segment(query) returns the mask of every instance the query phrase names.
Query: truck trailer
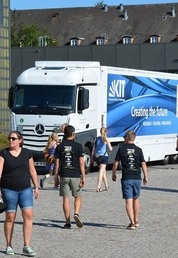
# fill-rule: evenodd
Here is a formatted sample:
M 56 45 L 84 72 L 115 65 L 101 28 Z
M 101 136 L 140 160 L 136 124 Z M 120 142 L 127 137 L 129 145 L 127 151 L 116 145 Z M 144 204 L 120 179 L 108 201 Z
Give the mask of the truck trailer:
M 127 130 L 134 130 L 136 133 L 136 144 L 143 149 L 144 154 L 146 161 L 161 161 L 165 164 L 169 162 L 176 162 L 177 157 L 176 146 L 176 142 L 178 130 L 178 105 L 177 100 L 178 90 L 178 75 L 170 73 L 154 72 L 150 71 L 106 66 L 101 66 L 99 62 L 87 61 L 36 61 L 35 66 L 22 72 L 18 77 L 15 84 L 10 88 L 9 95 L 9 107 L 11 111 L 11 126 L 12 130 L 18 130 L 23 134 L 24 140 L 24 146 L 33 152 L 35 164 L 37 166 L 46 166 L 43 157 L 43 151 L 47 143 L 48 136 L 53 132 L 57 132 L 62 140 L 63 134 L 60 129 L 62 123 L 67 123 L 73 125 L 76 131 L 76 141 L 81 143 L 84 147 L 86 172 L 90 171 L 91 161 L 91 153 L 94 141 L 100 133 L 100 128 L 104 126 L 108 131 L 107 135 L 110 140 L 113 147 L 112 153 L 109 157 L 109 164 L 113 163 L 119 144 L 124 142 L 123 136 Z

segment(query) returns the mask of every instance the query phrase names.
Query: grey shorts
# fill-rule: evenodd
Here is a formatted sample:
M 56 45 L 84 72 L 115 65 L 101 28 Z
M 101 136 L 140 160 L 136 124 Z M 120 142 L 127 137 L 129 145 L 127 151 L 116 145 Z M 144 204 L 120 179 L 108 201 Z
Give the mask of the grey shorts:
M 81 191 L 80 182 L 81 178 L 75 178 L 65 177 L 61 177 L 60 180 L 60 196 L 65 197 L 69 197 L 71 194 L 72 192 L 72 196 L 75 197 L 81 196 Z

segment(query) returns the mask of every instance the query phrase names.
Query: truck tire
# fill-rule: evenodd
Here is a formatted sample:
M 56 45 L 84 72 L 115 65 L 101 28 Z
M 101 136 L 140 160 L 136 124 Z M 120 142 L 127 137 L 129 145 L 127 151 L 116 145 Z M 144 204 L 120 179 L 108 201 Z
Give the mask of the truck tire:
M 164 165 L 167 165 L 169 162 L 169 156 L 165 156 L 165 157 L 162 161 L 163 166 Z
M 89 149 L 87 146 L 84 146 L 84 150 L 85 156 L 84 155 L 85 165 L 85 174 L 89 173 L 90 172 L 91 162 L 90 150 Z
M 178 159 L 178 155 L 171 155 L 169 159 L 169 163 L 172 164 L 176 164 Z

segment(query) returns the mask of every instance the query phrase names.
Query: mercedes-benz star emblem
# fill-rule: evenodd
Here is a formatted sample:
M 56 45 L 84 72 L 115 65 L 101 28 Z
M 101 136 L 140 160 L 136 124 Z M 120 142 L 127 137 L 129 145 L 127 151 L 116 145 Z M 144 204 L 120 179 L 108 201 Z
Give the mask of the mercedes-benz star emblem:
M 45 129 L 44 125 L 40 124 L 37 124 L 35 127 L 35 131 L 38 135 L 42 135 L 44 133 Z

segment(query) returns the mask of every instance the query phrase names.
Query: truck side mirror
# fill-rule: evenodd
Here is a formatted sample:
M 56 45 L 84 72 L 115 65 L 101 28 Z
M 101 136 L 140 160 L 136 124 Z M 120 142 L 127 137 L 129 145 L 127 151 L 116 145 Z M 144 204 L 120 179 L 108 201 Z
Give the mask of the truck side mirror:
M 79 88 L 78 97 L 78 112 L 80 112 L 80 114 L 83 110 L 88 108 L 89 106 L 89 90 L 82 87 Z

